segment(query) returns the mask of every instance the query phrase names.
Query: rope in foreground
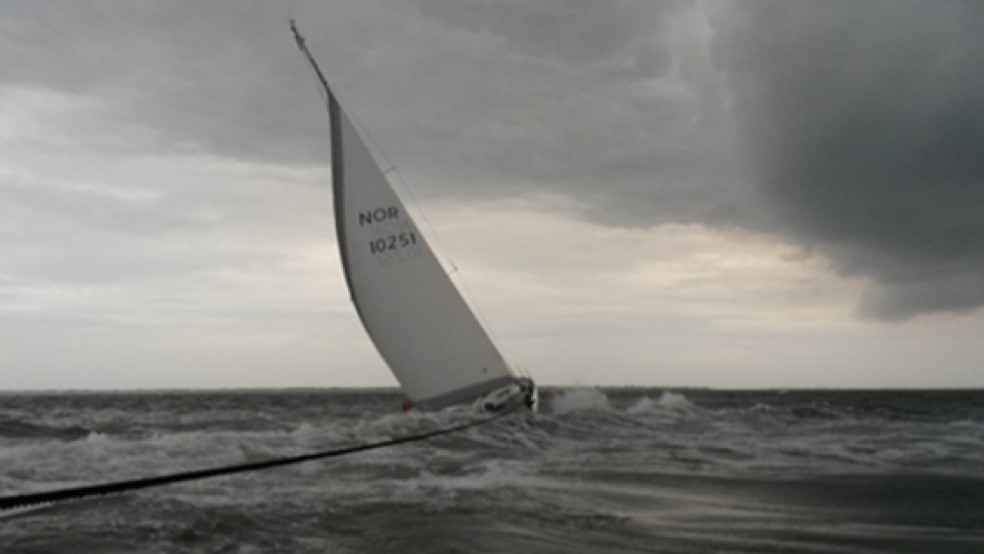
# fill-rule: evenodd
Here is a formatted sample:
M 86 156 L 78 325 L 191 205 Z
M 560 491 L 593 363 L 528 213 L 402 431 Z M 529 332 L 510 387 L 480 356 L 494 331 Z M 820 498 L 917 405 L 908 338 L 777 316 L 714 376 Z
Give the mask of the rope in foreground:
M 68 500 L 78 500 L 90 497 L 114 494 L 166 485 L 240 473 L 250 472 L 345 455 L 428 439 L 488 423 L 516 411 L 516 407 L 485 418 L 429 432 L 336 449 L 255 462 L 189 471 L 136 479 L 0 497 L 0 511 Z

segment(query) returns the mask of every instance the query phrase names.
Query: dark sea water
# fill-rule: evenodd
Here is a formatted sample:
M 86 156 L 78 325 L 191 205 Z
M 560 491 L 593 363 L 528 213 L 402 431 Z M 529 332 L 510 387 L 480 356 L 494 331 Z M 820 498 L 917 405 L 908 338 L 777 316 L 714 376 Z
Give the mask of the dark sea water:
M 265 553 L 545 553 L 618 552 L 984 553 L 984 391 L 688 391 L 571 389 L 546 391 L 541 414 L 514 416 L 433 440 L 300 465 L 58 505 L 0 518 L 1 553 Z M 306 453 L 427 430 L 469 419 L 466 411 L 402 415 L 399 394 L 391 391 L 264 391 L 215 393 L 0 394 L 0 496 Z

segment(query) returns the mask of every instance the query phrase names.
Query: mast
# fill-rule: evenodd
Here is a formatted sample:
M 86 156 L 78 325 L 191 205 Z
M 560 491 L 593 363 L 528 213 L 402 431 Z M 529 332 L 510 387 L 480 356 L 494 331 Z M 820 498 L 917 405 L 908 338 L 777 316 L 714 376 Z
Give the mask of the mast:
M 294 20 L 290 19 L 290 27 L 298 47 L 305 56 L 324 91 L 327 102 L 327 108 L 329 117 L 333 200 L 336 232 L 345 281 L 352 301 L 360 318 L 362 317 L 354 292 L 351 280 L 345 236 L 344 185 L 345 174 L 344 165 L 344 149 L 340 121 L 341 108 L 320 67 L 307 47 L 306 41 L 297 28 Z

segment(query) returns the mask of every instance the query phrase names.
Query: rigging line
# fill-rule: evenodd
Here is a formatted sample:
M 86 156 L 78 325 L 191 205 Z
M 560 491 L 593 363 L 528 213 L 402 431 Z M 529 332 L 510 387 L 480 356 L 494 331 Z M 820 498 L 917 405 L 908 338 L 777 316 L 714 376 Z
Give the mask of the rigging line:
M 485 330 L 496 349 L 501 352 L 501 342 L 488 319 L 477 302 L 463 275 L 458 277 L 457 282 L 461 289 L 462 295 L 473 310 L 480 324 Z M 457 272 L 459 268 L 455 267 L 453 271 Z
M 396 165 L 374 137 L 372 133 L 354 113 L 346 109 L 337 95 L 334 100 L 341 105 L 348 118 L 357 129 L 366 143 L 372 147 L 373 154 L 383 160 L 388 167 L 383 173 L 384 177 L 393 176 L 391 183 L 395 181 L 413 209 L 414 217 L 428 232 L 428 242 L 434 249 L 435 254 L 439 259 L 443 258 L 445 265 L 450 266 L 450 270 L 445 269 L 445 273 L 450 277 L 458 273 L 457 281 L 462 298 L 475 314 L 480 324 L 489 335 L 497 350 L 501 350 L 501 344 L 488 319 L 479 307 L 476 297 L 471 291 L 453 258 L 450 251 L 445 245 L 436 229 L 430 221 L 422 204 L 417 198 L 413 189 L 404 178 Z M 306 40 L 297 28 L 295 21 L 291 19 L 290 26 L 298 47 L 309 61 L 309 65 L 324 89 L 322 96 L 327 103 L 326 96 L 330 90 L 326 79 L 307 47 Z
M 345 103 L 335 95 L 336 100 L 367 145 L 371 146 L 372 155 L 382 160 L 389 168 L 383 171 L 384 177 L 393 176 L 408 203 L 413 209 L 415 217 L 424 227 L 437 255 L 456 272 L 457 266 L 449 250 L 444 244 L 428 217 L 409 182 L 405 180 L 396 165 L 379 143 L 369 129 L 355 113 L 345 108 Z M 330 90 L 327 81 L 306 45 L 306 41 L 297 28 L 292 18 L 290 25 L 298 46 L 307 58 L 317 79 L 321 82 L 325 89 Z
M 424 225 L 428 233 L 429 241 L 435 243 L 438 253 L 452 269 L 452 273 L 458 269 L 457 265 L 452 257 L 451 252 L 445 245 L 439 233 L 429 219 L 423 205 L 417 197 L 413 189 L 396 166 L 375 140 L 362 123 L 350 115 L 356 122 L 367 141 L 374 145 L 376 152 L 391 166 L 384 175 L 392 174 L 394 178 L 404 192 L 419 219 Z
M 429 241 L 440 261 L 441 257 L 451 267 L 450 271 L 444 270 L 450 276 L 458 271 L 458 266 L 452 258 L 450 250 L 446 248 L 412 189 L 389 157 L 370 131 L 354 113 L 344 108 L 343 102 L 336 95 L 335 100 L 342 108 L 349 120 L 356 128 L 367 145 L 371 146 L 372 155 L 381 159 L 389 166 L 382 172 L 385 179 L 391 174 L 409 202 L 404 202 L 413 208 L 414 219 L 419 220 L 428 232 Z M 306 45 L 306 40 L 297 29 L 295 21 L 291 18 L 290 26 L 295 38 L 297 45 L 309 62 L 310 71 L 322 85 L 318 90 L 325 104 L 329 103 L 330 88 L 323 74 Z
M 451 251 L 446 247 L 437 230 L 431 222 L 422 204 L 410 184 L 403 176 L 400 170 L 375 138 L 373 134 L 360 118 L 351 111 L 346 109 L 345 112 L 349 119 L 356 128 L 363 139 L 371 148 L 373 155 L 381 159 L 389 168 L 383 171 L 383 176 L 389 178 L 392 174 L 391 184 L 396 184 L 402 193 L 401 198 L 411 207 L 414 219 L 420 223 L 427 234 L 428 241 L 435 249 L 435 253 L 444 264 L 449 266 L 456 272 L 458 268 L 452 256 Z
M 522 403 L 488 417 L 428 432 L 335 449 L 255 462 L 210 468 L 121 481 L 0 497 L 0 512 L 16 508 L 70 500 L 80 500 L 85 498 L 125 492 L 240 473 L 256 471 L 333 457 L 337 457 L 390 446 L 425 440 L 485 424 L 515 412 Z
M 306 41 L 297 28 L 292 16 L 289 21 L 291 30 L 294 36 L 296 44 L 308 61 L 307 67 L 312 76 L 321 83 L 322 86 L 318 88 L 319 95 L 326 106 L 329 104 L 329 99 L 330 89 L 325 78 L 306 45 Z

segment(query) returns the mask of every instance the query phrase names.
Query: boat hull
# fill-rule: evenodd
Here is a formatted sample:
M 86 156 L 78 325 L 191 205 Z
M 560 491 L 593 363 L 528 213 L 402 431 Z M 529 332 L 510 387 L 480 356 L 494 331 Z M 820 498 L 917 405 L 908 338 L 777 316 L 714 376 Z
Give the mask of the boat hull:
M 520 409 L 526 409 L 530 411 L 538 411 L 539 398 L 537 386 L 532 379 L 525 378 L 495 390 L 477 399 L 474 404 L 479 411 L 490 413 L 495 413 Z

